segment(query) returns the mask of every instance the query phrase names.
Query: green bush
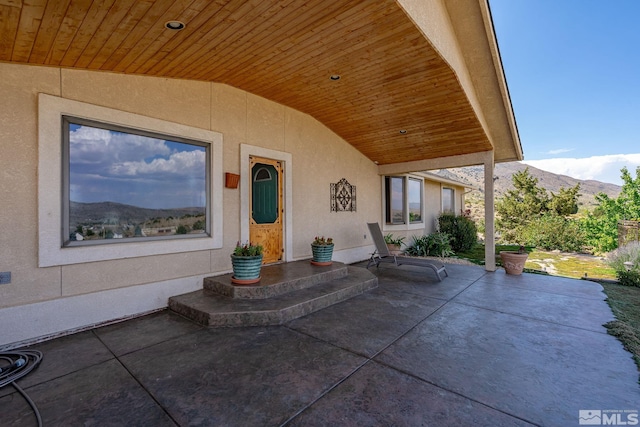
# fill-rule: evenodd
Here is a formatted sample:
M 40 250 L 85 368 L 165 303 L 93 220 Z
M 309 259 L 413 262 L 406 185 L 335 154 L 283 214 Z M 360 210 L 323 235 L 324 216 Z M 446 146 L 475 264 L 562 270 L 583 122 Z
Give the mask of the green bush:
M 450 237 L 445 233 L 430 233 L 432 234 L 421 236 L 412 236 L 412 244 L 406 249 L 406 253 L 412 256 L 435 256 L 446 257 L 452 255 L 453 251 L 450 244 Z
M 537 218 L 532 220 L 525 226 L 518 230 L 518 242 L 526 245 L 533 246 L 547 250 L 559 250 L 565 252 L 578 252 L 583 249 L 585 242 L 584 234 L 579 224 L 576 220 L 552 213 L 547 213 Z
M 384 239 L 386 244 L 392 245 L 396 245 L 400 246 L 402 245 L 405 238 L 404 236 L 396 238 L 395 239 L 393 235 L 394 234 L 390 233 L 386 235 L 385 234 Z
M 438 218 L 440 232 L 445 233 L 449 236 L 451 248 L 456 253 L 470 250 L 477 242 L 477 228 L 473 220 L 465 216 L 459 216 L 449 213 L 443 213 Z
M 640 272 L 637 270 L 631 270 L 629 271 L 623 270 L 616 272 L 618 279 L 621 285 L 630 286 L 640 287 Z
M 607 256 L 607 263 L 616 271 L 616 275 L 621 285 L 640 287 L 640 242 L 631 242 L 611 252 Z

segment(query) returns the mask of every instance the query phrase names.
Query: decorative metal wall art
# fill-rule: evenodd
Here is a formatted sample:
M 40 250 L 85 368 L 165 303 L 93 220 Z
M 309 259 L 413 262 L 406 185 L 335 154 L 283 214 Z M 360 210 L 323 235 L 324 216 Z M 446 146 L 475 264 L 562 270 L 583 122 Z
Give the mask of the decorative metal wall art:
M 352 185 L 343 177 L 339 182 L 330 184 L 331 202 L 331 212 L 347 211 L 356 212 L 356 187 Z

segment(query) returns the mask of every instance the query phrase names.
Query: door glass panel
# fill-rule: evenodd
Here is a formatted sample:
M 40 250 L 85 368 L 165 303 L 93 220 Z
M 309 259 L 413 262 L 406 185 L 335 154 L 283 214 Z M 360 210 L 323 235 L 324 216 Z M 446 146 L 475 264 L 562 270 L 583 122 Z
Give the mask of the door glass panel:
M 258 224 L 274 223 L 278 218 L 278 211 L 279 207 L 278 198 L 278 173 L 273 165 L 257 164 L 252 167 L 252 175 L 253 179 L 252 186 L 252 218 Z

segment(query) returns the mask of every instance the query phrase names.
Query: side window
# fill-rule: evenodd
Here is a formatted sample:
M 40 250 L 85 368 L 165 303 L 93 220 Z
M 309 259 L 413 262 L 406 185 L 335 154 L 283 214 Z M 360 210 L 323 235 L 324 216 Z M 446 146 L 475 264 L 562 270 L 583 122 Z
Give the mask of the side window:
M 418 223 L 422 222 L 423 202 L 423 180 L 419 180 L 414 178 L 408 178 L 408 193 L 407 200 L 408 198 L 409 220 L 410 223 Z
M 455 191 L 451 188 L 443 187 L 442 192 L 442 212 L 453 213 L 455 212 Z
M 386 176 L 384 180 L 385 186 L 384 198 L 385 208 L 385 223 L 392 225 L 422 223 L 423 203 L 423 180 L 416 178 L 404 176 Z
M 405 224 L 405 182 L 404 177 L 393 177 L 389 176 L 385 177 L 386 219 L 385 218 L 387 224 Z

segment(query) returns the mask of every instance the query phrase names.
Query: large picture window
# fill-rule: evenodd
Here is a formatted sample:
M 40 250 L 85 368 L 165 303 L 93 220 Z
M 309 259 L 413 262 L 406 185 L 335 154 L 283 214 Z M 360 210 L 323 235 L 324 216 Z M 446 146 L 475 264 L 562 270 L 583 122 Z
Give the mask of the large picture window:
M 38 266 L 45 267 L 217 249 L 223 247 L 223 200 L 222 133 L 160 119 L 44 94 L 38 95 Z
M 384 178 L 385 192 L 385 222 L 390 225 L 411 224 L 422 223 L 423 203 L 423 180 L 421 179 L 404 176 L 387 176 Z
M 109 243 L 115 240 L 121 241 L 193 237 L 199 237 L 211 233 L 208 229 L 209 203 L 207 195 L 209 186 L 208 144 L 119 126 L 108 125 L 94 121 L 65 116 L 63 120 L 63 210 L 63 246 Z

